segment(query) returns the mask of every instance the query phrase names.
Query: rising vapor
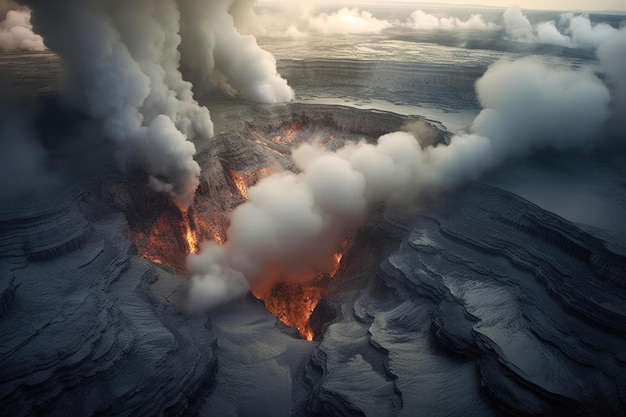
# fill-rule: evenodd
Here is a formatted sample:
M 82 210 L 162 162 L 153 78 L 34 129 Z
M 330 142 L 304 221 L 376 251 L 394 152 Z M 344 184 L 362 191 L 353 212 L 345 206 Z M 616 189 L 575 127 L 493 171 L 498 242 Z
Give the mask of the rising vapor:
M 221 84 L 249 99 L 264 102 L 277 102 L 291 100 L 293 91 L 277 73 L 273 57 L 257 46 L 253 37 L 239 35 L 229 11 L 232 1 L 186 0 L 140 0 L 129 2 L 111 2 L 104 0 L 20 0 L 33 10 L 33 21 L 36 31 L 42 35 L 50 48 L 63 58 L 65 69 L 67 94 L 77 107 L 86 109 L 90 115 L 101 122 L 107 136 L 117 144 L 117 156 L 123 169 L 143 169 L 148 174 L 150 186 L 155 190 L 169 193 L 183 211 L 191 204 L 199 182 L 200 168 L 193 158 L 195 151 L 193 140 L 210 138 L 213 134 L 213 126 L 208 110 L 195 100 L 194 94 L 205 93 L 211 88 Z M 183 78 L 181 71 L 181 55 L 192 73 L 189 77 L 200 85 L 194 86 Z
M 584 15 L 575 15 L 571 13 L 565 13 L 561 15 L 558 23 L 553 20 L 539 23 L 534 27 L 528 18 L 519 7 L 515 6 L 505 10 L 503 16 L 506 33 L 510 40 L 522 42 L 547 44 L 573 48 L 597 48 L 618 30 L 606 23 L 592 24 L 588 16 Z
M 31 13 L 29 9 L 18 5 L 11 0 L 0 0 L 0 50 L 5 52 L 22 51 L 44 51 L 46 48 L 41 36 L 33 32 L 33 27 L 31 23 Z
M 293 159 L 299 172 L 280 172 L 264 179 L 249 190 L 249 200 L 233 212 L 225 244 L 205 243 L 200 254 L 189 256 L 188 265 L 193 274 L 193 284 L 190 296 L 190 310 L 195 311 L 213 307 L 242 295 L 252 286 L 263 286 L 283 280 L 314 278 L 338 247 L 338 242 L 347 230 L 362 223 L 373 204 L 383 202 L 387 204 L 407 204 L 427 193 L 435 193 L 477 178 L 485 171 L 507 160 L 547 148 L 559 150 L 590 147 L 609 116 L 610 92 L 594 74 L 550 68 L 538 60 L 528 58 L 513 62 L 500 62 L 491 67 L 476 84 L 477 93 L 483 109 L 468 132 L 454 136 L 448 145 L 421 147 L 417 138 L 406 132 L 396 132 L 380 137 L 376 144 L 360 143 L 347 145 L 334 152 L 309 143 L 293 151 Z
M 339 10 L 331 13 L 321 13 L 314 16 L 310 16 L 308 20 L 308 25 L 313 32 L 324 34 L 354 34 L 379 33 L 383 30 L 392 26 L 388 21 L 375 18 L 370 12 L 357 9 L 343 8 Z
M 306 3 L 285 3 L 279 8 L 257 11 L 253 9 L 254 0 L 239 0 L 231 7 L 231 11 L 234 15 L 237 27 L 243 32 L 261 36 L 300 38 L 316 34 L 332 35 L 371 34 L 377 34 L 388 28 L 392 27 L 393 23 L 376 17 L 369 11 L 345 7 L 332 11 L 320 11 L 310 4 Z
M 183 41 L 181 46 L 182 64 L 198 92 L 204 93 L 216 88 L 232 96 L 238 96 L 261 103 L 277 103 L 293 100 L 294 93 L 285 80 L 278 74 L 274 57 L 268 52 L 259 47 L 254 37 L 240 33 L 230 12 L 231 7 L 237 10 L 238 15 L 242 15 L 252 7 L 253 3 L 243 0 L 179 0 L 182 16 L 182 29 Z
M 420 10 L 415 10 L 410 16 L 407 24 L 410 27 L 421 30 L 443 30 L 447 31 L 456 30 L 495 30 L 500 28 L 494 23 L 490 22 L 486 22 L 480 14 L 472 14 L 468 20 L 464 21 L 456 17 L 445 17 L 439 18 L 433 15 Z

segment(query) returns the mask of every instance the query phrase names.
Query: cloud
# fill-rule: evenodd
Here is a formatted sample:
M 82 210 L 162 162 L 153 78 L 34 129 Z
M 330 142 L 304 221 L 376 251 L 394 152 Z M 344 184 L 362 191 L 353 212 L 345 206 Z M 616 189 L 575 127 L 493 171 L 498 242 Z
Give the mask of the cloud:
M 505 10 L 503 16 L 506 32 L 509 37 L 514 40 L 527 42 L 531 42 L 535 40 L 534 29 L 528 18 L 523 14 L 519 6 L 514 6 Z
M 524 15 L 519 7 L 515 6 L 507 9 L 503 15 L 506 32 L 509 39 L 520 42 L 548 44 L 572 48 L 596 48 L 618 30 L 605 23 L 592 24 L 588 16 L 584 15 L 575 15 L 571 13 L 565 13 L 561 15 L 558 25 L 555 21 L 542 22 L 534 26 L 530 23 L 529 19 Z
M 587 147 L 597 137 L 609 115 L 610 93 L 604 84 L 591 72 L 557 69 L 546 66 L 536 58 L 531 57 L 511 62 L 502 62 L 494 64 L 476 84 L 477 95 L 483 109 L 473 123 L 471 132 L 491 138 L 497 156 L 520 155 L 546 147 L 561 150 L 577 147 Z
M 313 16 L 308 19 L 308 25 L 313 32 L 324 34 L 362 34 L 369 33 L 371 34 L 378 33 L 387 28 L 391 27 L 391 24 L 385 20 L 380 20 L 376 18 L 368 11 L 361 11 L 355 8 L 343 8 L 339 10 L 331 13 L 323 13 Z
M 254 36 L 240 33 L 235 23 L 235 18 L 229 11 L 234 8 L 239 25 L 243 25 L 254 15 L 252 10 L 253 2 L 242 0 L 235 1 L 225 0 L 178 0 L 182 17 L 182 63 L 197 92 L 207 92 L 216 87 L 226 93 L 262 103 L 278 103 L 292 100 L 295 94 L 286 81 L 278 74 L 274 57 L 268 52 L 259 47 Z
M 582 47 L 590 47 L 597 48 L 607 39 L 617 31 L 617 30 L 608 24 L 604 23 L 592 24 L 588 16 L 582 15 L 575 16 L 571 13 L 567 13 L 561 17 L 566 21 L 569 21 L 568 33 L 571 37 L 572 43 L 577 46 Z
M 427 193 L 437 193 L 477 178 L 485 171 L 511 158 L 518 158 L 548 148 L 560 150 L 586 148 L 594 145 L 609 116 L 609 91 L 593 73 L 550 68 L 536 59 L 528 58 L 513 62 L 501 62 L 492 66 L 477 83 L 477 93 L 483 109 L 468 132 L 455 135 L 447 146 L 421 146 L 419 139 L 407 132 L 396 132 L 381 136 L 376 143 L 351 143 L 333 152 L 313 143 L 295 149 L 292 156 L 298 172 L 280 172 L 264 179 L 249 190 L 249 200 L 234 210 L 224 246 L 207 242 L 200 254 L 189 256 L 189 267 L 194 275 L 189 308 L 195 311 L 210 308 L 240 296 L 252 286 L 282 281 L 311 279 L 324 269 L 325 263 L 338 248 L 340 239 L 347 230 L 362 224 L 373 204 L 379 203 L 404 205 Z
M 245 8 L 238 6 L 234 12 L 235 19 L 237 26 L 245 33 L 261 36 L 284 37 L 306 37 L 312 34 L 338 35 L 361 34 L 377 34 L 388 28 L 393 27 L 391 22 L 376 18 L 371 12 L 354 8 L 343 8 L 329 12 L 322 12 L 317 10 L 309 4 L 293 3 L 288 3 L 269 9 L 253 10 L 252 5 L 256 2 L 248 0 Z
M 431 14 L 426 13 L 420 10 L 416 10 L 411 15 L 408 21 L 408 26 L 416 29 L 425 30 L 493 30 L 498 29 L 497 25 L 490 22 L 486 22 L 480 14 L 472 14 L 468 20 L 464 21 L 455 17 L 447 17 L 439 18 Z
M 31 11 L 25 8 L 16 8 L 18 9 L 8 10 L 4 17 L 4 20 L 0 22 L 0 49 L 6 52 L 21 51 L 43 51 L 46 49 L 42 37 L 33 32 L 33 27 L 31 23 Z
M 240 35 L 228 10 L 232 0 L 164 0 L 157 2 L 146 0 L 110 3 L 106 0 L 20 0 L 34 11 L 33 22 L 51 49 L 63 59 L 66 79 L 66 94 L 74 104 L 102 123 L 106 135 L 117 144 L 116 155 L 123 170 L 142 169 L 149 175 L 148 184 L 157 191 L 169 193 L 183 211 L 192 203 L 199 181 L 200 167 L 193 159 L 195 152 L 194 140 L 205 140 L 213 136 L 213 126 L 208 109 L 200 105 L 193 96 L 218 88 L 251 100 L 272 103 L 291 100 L 294 93 L 277 71 L 273 56 L 259 47 L 253 37 Z M 189 71 L 187 75 L 197 86 L 183 79 L 181 64 Z

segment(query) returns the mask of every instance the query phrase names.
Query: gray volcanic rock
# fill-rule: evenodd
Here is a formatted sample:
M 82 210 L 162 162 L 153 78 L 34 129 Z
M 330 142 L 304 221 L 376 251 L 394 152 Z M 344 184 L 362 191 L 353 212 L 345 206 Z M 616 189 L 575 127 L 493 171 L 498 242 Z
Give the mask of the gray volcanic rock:
M 183 281 L 157 269 L 148 262 L 133 256 L 123 215 L 91 206 L 88 222 L 78 208 L 84 197 L 84 190 L 64 193 L 45 204 L 2 213 L 2 310 L 0 352 L 0 401 L 4 414 L 16 416 L 39 414 L 52 415 L 92 415 L 101 413 L 120 415 L 155 415 L 167 409 L 176 414 L 187 407 L 189 402 L 210 379 L 215 367 L 215 338 L 206 328 L 206 318 L 190 320 L 165 300 L 174 287 L 182 285 Z M 154 285 L 158 279 L 168 279 L 169 285 Z
M 183 265 L 159 266 L 142 258 L 139 235 L 165 222 L 179 222 L 183 216 L 162 197 L 149 197 L 143 188 L 143 178 L 127 179 L 111 170 L 110 161 L 103 167 L 91 166 L 85 180 L 45 200 L 2 209 L 0 216 L 0 407 L 6 415 L 147 415 L 272 416 L 307 415 L 340 416 L 393 416 L 592 415 L 626 415 L 625 258 L 604 242 L 575 225 L 498 188 L 475 183 L 433 202 L 417 214 L 393 213 L 377 207 L 368 224 L 351 236 L 338 276 L 328 282 L 330 297 L 321 301 L 313 314 L 316 342 L 308 343 L 278 321 L 251 295 L 200 318 L 183 314 L 187 282 Z M 233 106 L 221 119 L 222 134 L 202 145 L 197 158 L 204 172 L 190 218 L 202 238 L 222 237 L 231 209 L 245 200 L 236 183 L 239 174 L 249 185 L 263 177 L 265 168 L 291 167 L 290 148 L 315 139 L 334 149 L 348 140 L 375 140 L 380 130 L 431 129 L 433 141 L 446 142 L 447 132 L 431 121 L 340 107 L 295 105 L 279 106 Z M 184 260 L 185 249 L 174 235 L 171 248 Z
M 429 415 L 493 415 L 496 411 L 524 415 L 624 415 L 626 391 L 625 333 L 622 328 L 625 312 L 626 283 L 623 279 L 626 259 L 612 252 L 599 240 L 583 232 L 572 224 L 504 191 L 475 183 L 449 199 L 448 206 L 430 210 L 410 221 L 411 233 L 398 250 L 383 263 L 377 277 L 360 290 L 350 312 L 344 302 L 343 313 L 328 329 L 312 361 L 325 377 L 319 386 L 322 409 L 341 407 L 367 415 L 391 415 L 380 411 L 383 402 L 392 409 L 398 401 L 396 396 L 381 396 L 374 406 L 353 399 L 359 397 L 358 387 L 374 383 L 382 376 L 391 377 L 402 406 L 396 415 L 412 415 L 418 409 Z M 361 371 L 350 371 L 352 362 L 375 350 L 386 371 L 369 377 Z M 352 336 L 346 327 L 360 323 L 362 341 Z M 338 356 L 343 370 L 340 375 L 330 370 L 337 367 Z

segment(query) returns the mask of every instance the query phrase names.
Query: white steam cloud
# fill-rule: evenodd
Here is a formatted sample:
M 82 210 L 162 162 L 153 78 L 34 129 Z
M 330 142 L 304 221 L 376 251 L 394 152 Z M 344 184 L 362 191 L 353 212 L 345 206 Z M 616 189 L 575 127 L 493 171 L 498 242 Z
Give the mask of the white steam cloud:
M 311 16 L 308 20 L 308 24 L 312 31 L 323 34 L 353 34 L 378 33 L 387 28 L 392 27 L 388 21 L 375 18 L 369 11 L 361 11 L 355 8 L 343 8 L 335 12 L 329 13 L 322 13 L 315 16 Z
M 201 254 L 190 256 L 188 264 L 194 276 L 189 306 L 194 311 L 213 307 L 241 295 L 252 286 L 278 281 L 314 277 L 337 248 L 340 237 L 350 228 L 361 223 L 374 202 L 399 203 L 419 197 L 422 193 L 439 191 L 478 177 L 486 170 L 507 159 L 545 148 L 565 149 L 589 146 L 609 116 L 610 94 L 604 84 L 592 73 L 553 69 L 534 59 L 529 58 L 514 62 L 501 62 L 491 67 L 478 82 L 476 88 L 483 110 L 473 123 L 470 132 L 454 136 L 448 146 L 422 147 L 410 133 L 398 132 L 382 136 L 376 144 L 350 144 L 334 152 L 315 145 L 305 145 L 295 150 L 292 156 L 300 173 L 281 172 L 264 179 L 249 190 L 249 200 L 234 211 L 225 244 L 204 243 Z
M 573 48 L 597 48 L 618 30 L 606 23 L 592 24 L 588 16 L 569 13 L 562 14 L 559 22 L 551 21 L 541 22 L 534 27 L 518 6 L 507 8 L 503 15 L 506 32 L 509 39 L 522 42 L 548 44 Z
M 199 182 L 200 168 L 194 160 L 195 147 L 191 140 L 210 138 L 213 134 L 213 126 L 208 110 L 194 99 L 194 93 L 205 93 L 211 85 L 224 85 L 248 99 L 264 102 L 290 101 L 293 91 L 277 73 L 273 57 L 257 46 L 253 37 L 239 35 L 228 12 L 232 1 L 186 0 L 137 0 L 130 2 L 111 2 L 104 0 L 61 0 L 52 2 L 47 0 L 21 0 L 33 11 L 33 23 L 48 45 L 64 59 L 68 93 L 75 103 L 102 122 L 106 134 L 118 145 L 117 156 L 124 169 L 142 168 L 149 175 L 149 183 L 155 190 L 169 193 L 183 211 L 191 204 Z M 195 87 L 182 78 L 180 49 L 183 53 L 194 80 L 210 82 Z M 181 35 L 189 35 L 190 39 L 184 41 Z
M 456 17 L 445 17 L 439 18 L 431 14 L 429 14 L 421 10 L 416 10 L 411 15 L 408 21 L 408 26 L 416 29 L 425 30 L 494 30 L 500 28 L 494 23 L 486 22 L 480 14 L 472 14 L 468 20 L 464 21 Z
M 275 103 L 289 101 L 294 98 L 294 93 L 285 80 L 278 74 L 274 57 L 268 52 L 259 47 L 254 37 L 250 35 L 242 35 L 235 25 L 235 21 L 229 10 L 234 7 L 240 17 L 251 10 L 253 3 L 244 1 L 222 0 L 179 0 L 182 14 L 183 30 L 183 41 L 181 49 L 184 69 L 188 71 L 197 91 L 204 92 L 217 88 L 228 94 L 263 103 Z
M 0 12 L 5 11 L 0 15 L 0 19 L 5 19 L 0 21 L 0 50 L 7 52 L 20 51 L 44 51 L 46 48 L 41 36 L 33 32 L 33 27 L 31 23 L 31 13 L 29 9 L 7 2 L 0 2 Z
M 377 34 L 388 28 L 393 27 L 392 23 L 386 20 L 377 18 L 369 11 L 346 7 L 330 12 L 320 11 L 308 4 L 295 3 L 285 4 L 279 9 L 257 11 L 253 9 L 254 0 L 238 0 L 231 9 L 238 28 L 244 32 L 259 35 L 277 37 L 289 37 L 293 38 L 306 37 L 312 34 L 336 35 L 365 34 Z

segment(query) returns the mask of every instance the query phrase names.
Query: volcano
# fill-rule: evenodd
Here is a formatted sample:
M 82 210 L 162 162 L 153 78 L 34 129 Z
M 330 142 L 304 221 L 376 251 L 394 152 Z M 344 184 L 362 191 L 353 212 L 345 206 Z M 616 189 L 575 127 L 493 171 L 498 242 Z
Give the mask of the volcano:
M 242 120 L 240 112 L 234 119 L 226 122 L 229 135 L 219 135 L 198 156 L 204 172 L 193 206 L 186 212 L 182 212 L 164 196 L 150 194 L 135 200 L 138 190 L 121 192 L 125 198 L 118 198 L 117 205 L 125 212 L 130 221 L 131 235 L 141 257 L 154 263 L 167 266 L 182 273 L 186 272 L 186 255 L 200 251 L 199 242 L 209 240 L 220 244 L 224 243 L 231 211 L 248 198 L 248 189 L 266 176 L 278 170 L 294 169 L 290 155 L 292 149 L 306 143 L 320 143 L 333 150 L 352 142 L 363 141 L 374 142 L 385 130 L 420 129 L 421 136 L 429 140 L 428 145 L 446 142 L 448 132 L 437 122 L 415 117 L 410 118 L 383 112 L 366 112 L 344 107 L 291 105 L 271 109 L 248 109 L 250 120 Z M 335 279 L 341 280 L 344 270 L 354 275 L 373 268 L 380 263 L 384 252 L 366 257 L 366 261 L 356 261 L 365 253 L 372 255 L 367 247 L 371 237 L 359 236 L 358 229 L 346 234 L 343 242 L 330 261 L 328 270 L 320 270 L 317 277 L 307 282 L 296 283 L 280 282 L 268 287 L 266 283 L 252 288 L 254 295 L 264 301 L 265 307 L 283 323 L 298 330 L 300 336 L 311 342 L 316 334 L 308 320 L 319 302 L 327 295 L 331 281 Z M 367 113 L 360 126 L 353 123 L 355 113 Z M 232 131 L 238 134 L 234 139 Z
M 180 415 L 400 415 L 423 409 L 425 414 L 452 415 L 471 409 L 476 415 L 519 414 L 581 415 L 592 406 L 606 415 L 619 415 L 623 390 L 624 311 L 625 250 L 504 190 L 474 182 L 442 198 L 423 202 L 418 213 L 375 206 L 363 227 L 348 232 L 332 263 L 337 267 L 305 285 L 280 283 L 246 296 L 203 316 L 184 314 L 189 281 L 184 258 L 203 240 L 224 243 L 232 210 L 247 199 L 246 188 L 278 169 L 294 169 L 290 148 L 314 140 L 333 150 L 350 141 L 372 141 L 382 132 L 418 126 L 428 139 L 445 145 L 449 134 L 435 121 L 343 107 L 296 104 L 270 107 L 235 106 L 222 114 L 217 137 L 202 146 L 197 157 L 204 173 L 193 205 L 184 214 L 164 196 L 145 191 L 142 179 L 121 175 L 110 160 L 99 161 L 97 170 L 79 163 L 85 178 L 43 204 L 36 201 L 5 208 L 0 219 L 3 284 L 0 294 L 3 369 L 0 399 L 8 415 L 174 414 Z

